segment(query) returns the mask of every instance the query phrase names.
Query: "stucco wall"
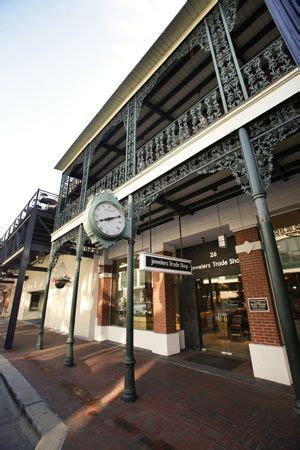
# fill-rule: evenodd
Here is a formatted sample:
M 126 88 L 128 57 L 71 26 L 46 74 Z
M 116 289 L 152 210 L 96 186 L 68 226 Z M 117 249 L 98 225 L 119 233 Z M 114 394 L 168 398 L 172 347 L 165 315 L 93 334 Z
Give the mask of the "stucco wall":
M 94 333 L 94 326 L 96 315 L 97 297 L 99 278 L 97 271 L 98 259 L 96 256 L 94 259 L 82 258 L 80 272 L 77 302 L 75 329 L 75 335 L 88 338 L 92 338 Z M 61 289 L 57 289 L 52 282 L 49 291 L 45 326 L 63 332 L 67 333 L 69 324 L 73 285 L 75 262 L 75 257 L 64 255 L 63 260 L 68 273 L 72 276 L 71 284 Z M 60 257 L 58 264 L 62 258 Z M 55 275 L 55 268 L 53 273 Z
M 18 320 L 26 320 L 39 318 L 41 313 L 42 299 L 40 300 L 39 307 L 38 311 L 31 311 L 29 310 L 31 295 L 32 293 L 44 291 L 46 276 L 46 272 L 30 271 L 26 271 L 27 280 L 24 281 L 18 316 Z M 47 256 L 42 264 L 36 264 L 35 266 L 36 268 L 40 267 L 47 268 L 49 260 L 49 256 Z

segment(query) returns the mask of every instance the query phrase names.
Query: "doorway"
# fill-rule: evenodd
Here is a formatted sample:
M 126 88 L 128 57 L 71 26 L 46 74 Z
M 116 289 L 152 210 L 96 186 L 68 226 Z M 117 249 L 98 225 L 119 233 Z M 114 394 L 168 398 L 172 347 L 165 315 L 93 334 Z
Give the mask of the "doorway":
M 250 341 L 250 334 L 241 276 L 239 275 L 229 275 L 216 277 L 198 278 L 195 281 L 197 311 L 199 323 L 200 339 L 202 349 L 219 353 L 249 358 L 249 350 L 248 345 Z

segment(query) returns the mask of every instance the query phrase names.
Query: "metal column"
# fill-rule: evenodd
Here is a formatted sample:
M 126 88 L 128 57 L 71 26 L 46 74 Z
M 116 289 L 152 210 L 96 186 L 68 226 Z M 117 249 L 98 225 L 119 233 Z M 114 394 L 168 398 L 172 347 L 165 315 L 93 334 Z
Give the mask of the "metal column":
M 133 341 L 133 298 L 134 276 L 134 229 L 133 206 L 133 198 L 130 194 L 128 201 L 128 216 L 130 223 L 130 233 L 128 241 L 127 266 L 127 297 L 126 320 L 126 350 L 124 362 L 125 366 L 125 372 L 124 391 L 122 397 L 125 402 L 134 402 L 137 398 L 135 386 L 135 374 L 134 369 L 135 363 Z
M 12 348 L 17 320 L 19 309 L 20 302 L 26 270 L 29 262 L 30 256 L 30 251 L 34 229 L 36 221 L 37 213 L 37 206 L 33 207 L 27 228 L 26 233 L 24 248 L 21 259 L 18 279 L 17 281 L 15 293 L 6 336 L 4 347 L 6 350 L 10 350 Z
M 239 130 L 239 136 L 241 144 L 241 148 L 251 190 L 253 200 L 256 207 L 260 232 L 264 247 L 264 252 L 270 276 L 270 280 L 272 284 L 279 321 L 283 338 L 285 344 L 291 372 L 293 381 L 293 385 L 296 397 L 295 408 L 296 412 L 300 415 L 300 352 L 295 325 L 293 320 L 291 308 L 284 278 L 279 254 L 275 238 L 272 224 L 266 200 L 266 194 L 258 169 L 256 160 L 248 134 L 244 127 Z
M 64 362 L 64 366 L 71 367 L 74 365 L 73 350 L 74 338 L 74 333 L 76 313 L 77 299 L 79 280 L 80 269 L 82 253 L 83 224 L 79 225 L 79 231 L 77 241 L 76 251 L 75 270 L 74 276 L 72 297 L 70 317 L 68 338 L 66 342 L 67 344 L 66 354 Z
M 260 235 L 264 246 L 264 253 L 269 273 L 270 283 L 271 281 L 279 321 L 283 338 L 285 344 L 291 371 L 296 398 L 295 407 L 296 412 L 300 415 L 300 353 L 295 325 L 293 320 L 291 308 L 285 283 L 279 254 L 268 209 L 266 198 L 266 193 L 259 172 L 255 155 L 246 128 L 240 128 L 238 132 L 243 157 L 251 190 L 253 200 L 256 207 L 259 224 Z M 247 100 L 248 96 L 246 88 L 239 66 L 235 51 L 222 7 L 219 3 L 219 9 L 225 32 L 235 68 L 243 93 L 244 99 Z M 221 80 L 207 23 L 206 24 L 206 29 L 214 66 L 221 95 L 224 111 L 228 110 Z
M 47 305 L 49 290 L 51 278 L 51 274 L 53 266 L 53 246 L 50 254 L 50 258 L 47 270 L 47 276 L 45 286 L 43 303 L 41 317 L 40 321 L 40 325 L 36 347 L 36 350 L 42 350 L 44 347 L 44 328 L 45 320 Z

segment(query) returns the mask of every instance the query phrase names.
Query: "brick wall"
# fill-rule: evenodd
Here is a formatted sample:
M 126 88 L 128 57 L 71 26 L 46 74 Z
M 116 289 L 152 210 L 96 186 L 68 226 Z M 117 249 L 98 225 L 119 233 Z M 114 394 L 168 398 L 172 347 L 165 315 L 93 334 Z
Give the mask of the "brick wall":
M 176 316 L 174 275 L 155 272 L 153 274 L 153 310 L 154 332 L 167 334 L 168 333 L 176 333 Z M 158 254 L 169 255 L 171 254 L 167 252 L 159 252 Z
M 252 343 L 271 345 L 281 345 L 282 343 L 274 302 L 271 291 L 263 251 L 260 249 L 251 251 L 249 254 L 245 252 L 239 254 L 241 272 L 247 309 Z M 248 229 L 235 232 L 236 245 L 241 245 L 246 241 L 251 242 L 260 241 L 259 231 L 256 226 Z M 247 298 L 253 298 L 267 297 L 270 311 L 268 312 L 249 312 Z

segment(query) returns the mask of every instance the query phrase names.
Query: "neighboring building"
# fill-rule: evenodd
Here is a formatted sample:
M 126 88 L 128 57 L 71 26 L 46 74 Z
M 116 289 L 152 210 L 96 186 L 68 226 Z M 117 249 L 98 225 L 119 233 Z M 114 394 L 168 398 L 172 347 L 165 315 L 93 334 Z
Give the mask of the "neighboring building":
M 15 320 L 18 314 L 18 319 L 36 319 L 40 317 L 45 281 L 51 244 L 51 233 L 53 229 L 57 196 L 39 189 L 29 201 L 1 239 L 0 252 L 0 288 L 2 292 L 2 314 L 9 314 L 12 310 L 13 304 L 15 304 Z M 0 293 L 0 306 L 1 304 L 1 291 Z
M 263 236 L 264 222 L 256 217 L 264 208 L 263 191 L 251 198 L 256 188 L 247 171 L 242 154 L 248 149 L 247 130 L 257 161 L 258 168 L 268 195 L 268 204 L 280 254 L 294 320 L 299 332 L 300 314 L 300 192 L 299 112 L 297 107 L 299 83 L 295 3 L 254 0 L 236 1 L 232 0 L 214 1 L 205 0 L 188 2 L 57 164 L 56 168 L 63 172 L 52 241 L 51 267 L 57 271 L 62 263 L 72 279 L 75 267 L 74 250 L 87 200 L 104 189 L 111 189 L 121 202 L 133 193 L 138 228 L 135 245 L 136 263 L 134 286 L 134 345 L 164 355 L 177 354 L 183 347 L 251 358 L 255 376 L 287 384 L 292 382 L 274 300 L 281 301 L 276 285 L 273 266 L 269 277 L 258 225 L 260 221 Z M 75 334 L 99 340 L 125 341 L 127 243 L 123 241 L 99 254 L 84 238 L 84 248 L 77 300 Z M 145 272 L 138 270 L 138 254 L 143 251 L 192 259 L 194 277 Z M 50 285 L 45 326 L 66 332 L 68 328 L 73 290 L 70 285 L 60 290 Z

